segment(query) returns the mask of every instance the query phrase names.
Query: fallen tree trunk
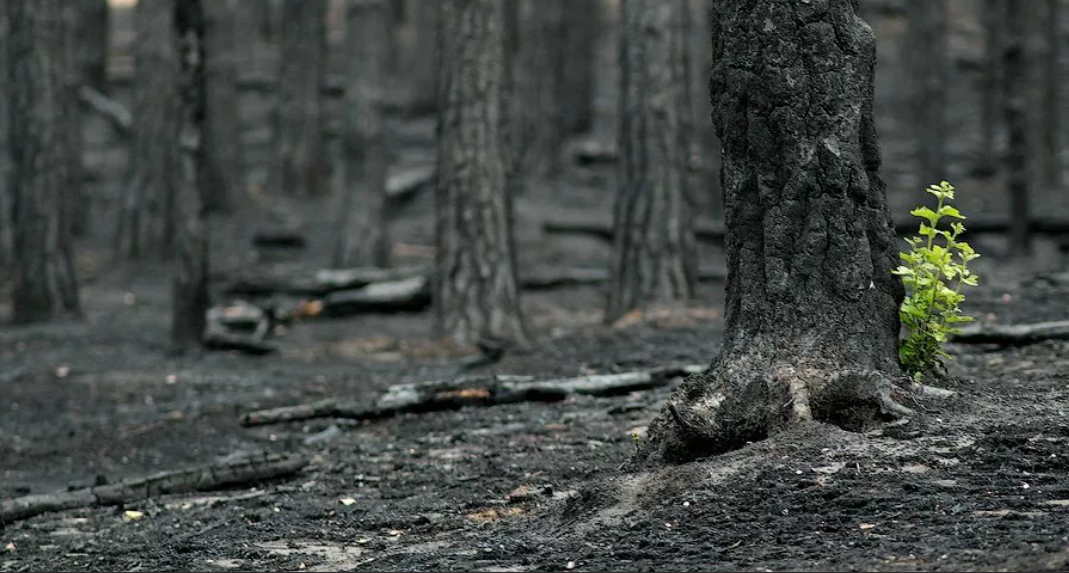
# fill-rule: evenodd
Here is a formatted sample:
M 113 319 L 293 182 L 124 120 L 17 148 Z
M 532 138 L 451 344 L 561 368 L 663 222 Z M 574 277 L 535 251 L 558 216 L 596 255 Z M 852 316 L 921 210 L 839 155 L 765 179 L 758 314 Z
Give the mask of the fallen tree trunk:
M 1054 321 L 1041 323 L 1022 325 L 973 325 L 962 328 L 960 332 L 951 337 L 951 342 L 967 344 L 999 344 L 1009 346 L 1020 346 L 1032 344 L 1048 340 L 1069 340 L 1069 321 Z
M 6 524 L 49 512 L 80 508 L 121 505 L 168 494 L 208 491 L 294 474 L 306 466 L 308 462 L 302 457 L 265 454 L 235 461 L 186 470 L 160 473 L 147 477 L 124 480 L 117 483 L 73 490 L 23 496 L 0 502 L 0 524 Z
M 408 202 L 425 189 L 432 185 L 436 176 L 436 169 L 432 166 L 423 166 L 393 173 L 387 178 L 386 187 L 386 192 L 390 207 L 395 208 Z
M 692 365 L 616 374 L 593 375 L 568 378 L 541 379 L 536 377 L 498 375 L 467 377 L 451 380 L 396 385 L 389 388 L 369 407 L 350 400 L 332 399 L 309 404 L 250 412 L 243 415 L 240 420 L 241 425 L 249 427 L 320 418 L 341 418 L 372 421 L 407 413 L 420 413 L 453 410 L 469 406 L 481 407 L 530 401 L 547 402 L 561 401 L 570 395 L 612 396 L 664 386 L 676 378 L 706 370 L 704 365 Z
M 543 231 L 548 234 L 585 234 L 611 241 L 613 237 L 612 221 L 608 218 L 600 216 L 587 217 L 583 216 L 570 216 L 566 218 L 547 219 L 542 223 Z M 1004 219 L 976 217 L 971 217 L 965 222 L 968 233 L 1008 233 L 1009 221 Z M 1069 220 L 1046 217 L 1036 217 L 1030 223 L 1030 230 L 1034 233 L 1048 235 L 1069 235 Z M 719 242 L 724 240 L 726 229 L 722 224 L 709 221 L 696 221 L 694 231 L 696 239 L 711 242 Z M 901 235 L 912 235 L 917 233 L 919 224 L 917 218 L 899 220 L 895 222 L 896 232 Z
M 226 294 L 242 296 L 269 296 L 275 294 L 284 294 L 314 296 L 324 296 L 332 292 L 365 287 L 375 283 L 398 281 L 418 277 L 430 277 L 430 268 L 419 266 L 405 266 L 388 268 L 364 267 L 344 269 L 326 269 L 310 272 L 271 276 L 253 276 L 239 278 L 225 288 Z
M 395 281 L 374 283 L 361 288 L 331 292 L 322 298 L 322 315 L 334 317 L 371 312 L 415 312 L 425 310 L 431 303 L 430 278 L 425 275 Z

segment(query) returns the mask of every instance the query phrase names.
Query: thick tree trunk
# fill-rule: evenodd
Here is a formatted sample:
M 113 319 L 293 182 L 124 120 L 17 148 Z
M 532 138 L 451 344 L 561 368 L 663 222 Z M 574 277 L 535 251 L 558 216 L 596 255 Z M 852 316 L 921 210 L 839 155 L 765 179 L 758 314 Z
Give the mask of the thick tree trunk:
M 564 3 L 583 0 L 520 0 L 518 22 L 518 52 L 514 66 L 514 85 L 512 113 L 517 119 L 514 134 L 514 143 L 517 154 L 517 177 L 523 182 L 551 177 L 559 172 L 561 147 L 563 139 L 563 102 L 561 98 L 565 55 L 561 32 L 564 27 Z
M 952 84 L 949 79 L 948 10 L 947 0 L 906 1 L 908 29 L 905 38 L 905 56 L 906 72 L 911 79 L 909 115 L 912 119 L 912 136 L 916 143 L 916 161 L 919 179 L 918 184 L 924 186 L 945 179 L 947 166 L 946 141 L 947 124 L 946 120 L 947 86 Z
M 334 256 L 334 265 L 339 268 L 357 266 L 387 266 L 390 246 L 387 233 L 386 192 L 387 171 L 391 160 L 390 147 L 386 139 L 382 113 L 390 40 L 389 34 L 390 6 L 385 0 L 349 0 L 347 17 L 346 46 L 349 66 L 345 99 L 344 150 L 345 190 L 338 241 Z
M 134 84 L 130 154 L 116 237 L 116 255 L 131 260 L 143 258 L 168 256 L 174 243 L 174 232 L 171 214 L 174 204 L 179 165 L 179 110 L 180 102 L 177 79 L 180 74 L 172 21 L 175 0 L 139 0 L 135 7 Z
M 601 0 L 563 0 L 563 13 L 560 43 L 563 47 L 561 92 L 557 105 L 561 106 L 561 131 L 566 134 L 584 133 L 592 128 L 594 117 L 594 95 L 597 49 L 603 25 Z
M 207 107 L 204 125 L 205 165 L 205 180 L 201 188 L 207 211 L 232 212 L 244 186 L 243 161 L 237 80 L 239 68 L 236 58 L 238 43 L 236 23 L 237 3 L 242 0 L 211 0 L 203 4 L 207 20 L 205 30 L 205 49 L 207 53 Z
M 5 88 L 8 92 L 12 171 L 11 175 L 15 265 L 14 322 L 27 323 L 80 314 L 78 287 L 73 266 L 70 230 L 63 217 L 63 203 L 67 195 L 70 171 L 66 122 L 70 109 L 66 84 L 71 61 L 67 56 L 67 33 L 61 0 L 5 0 L 10 29 L 7 55 L 9 72 Z
M 684 299 L 692 296 L 696 279 L 696 252 L 692 226 L 694 213 L 688 169 L 692 126 L 689 102 L 687 21 L 690 17 L 686 0 L 623 0 L 620 4 L 622 28 L 620 43 L 619 150 L 614 228 L 613 278 L 605 319 L 610 322 L 653 299 Z
M 1028 165 L 1029 147 L 1026 110 L 1028 69 L 1025 57 L 1026 27 L 1026 16 L 1021 8 L 1004 1 L 1002 13 L 1006 28 L 1003 55 L 1003 81 L 1004 103 L 1003 112 L 1008 135 L 1008 143 L 1006 159 L 1007 184 L 1010 208 L 1010 252 L 1015 256 L 1027 256 L 1031 249 L 1031 239 L 1028 226 L 1030 181 Z
M 728 267 L 725 340 L 708 372 L 688 379 L 654 423 L 635 461 L 642 463 L 678 462 L 721 452 L 811 420 L 829 422 L 860 430 L 876 422 L 881 414 L 907 412 L 889 399 L 893 379 L 902 375 L 897 359 L 898 305 L 903 294 L 901 282 L 890 273 L 896 262 L 896 243 L 879 174 L 880 156 L 873 114 L 875 40 L 871 28 L 856 15 L 856 1 L 838 0 L 813 4 L 719 0 L 714 14 L 721 30 L 714 51 L 712 88 L 715 122 L 724 146 Z
M 205 16 L 203 2 L 214 2 L 219 0 L 175 0 L 173 20 L 175 42 L 180 68 L 177 91 L 180 95 L 180 121 L 179 138 L 195 142 L 191 149 L 183 148 L 176 189 L 176 203 L 173 212 L 176 235 L 175 262 L 172 280 L 172 309 L 171 342 L 173 350 L 183 351 L 200 347 L 203 338 L 209 305 L 207 232 L 204 207 L 199 186 L 203 182 L 206 163 L 204 140 L 207 105 L 206 55 L 205 44 Z
M 107 93 L 107 66 L 110 42 L 110 12 L 108 0 L 77 0 L 80 15 L 76 35 L 76 50 L 82 77 L 86 84 L 103 93 Z
M 985 39 L 983 72 L 980 79 L 979 89 L 981 96 L 981 130 L 976 172 L 982 175 L 992 175 L 998 171 L 998 162 L 997 150 L 1002 118 L 1000 112 L 1002 101 L 1001 66 L 1004 37 L 1004 24 L 1002 18 L 1005 0 L 983 0 L 982 15 Z
M 506 163 L 503 87 L 505 83 L 504 56 L 504 0 L 443 0 L 441 4 L 440 59 L 441 111 L 438 130 L 438 176 L 436 194 L 437 261 L 433 296 L 437 333 L 468 345 L 484 337 L 526 344 L 517 286 L 515 250 L 512 233 L 513 217 Z
M 274 191 L 297 197 L 320 196 L 328 189 L 328 168 L 322 130 L 322 106 L 320 88 L 324 81 L 326 64 L 326 29 L 325 24 L 327 0 L 282 0 L 282 20 L 279 97 L 276 126 L 276 145 L 273 182 Z

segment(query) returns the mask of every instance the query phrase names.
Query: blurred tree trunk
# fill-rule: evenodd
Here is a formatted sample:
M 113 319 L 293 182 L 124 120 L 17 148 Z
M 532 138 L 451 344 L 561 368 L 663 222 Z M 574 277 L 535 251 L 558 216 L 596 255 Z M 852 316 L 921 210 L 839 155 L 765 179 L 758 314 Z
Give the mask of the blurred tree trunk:
M 171 212 L 175 202 L 175 187 L 179 174 L 179 115 L 180 103 L 177 79 L 180 73 L 172 20 L 176 0 L 139 0 L 135 6 L 134 75 L 132 116 L 133 120 L 130 138 L 130 154 L 116 237 L 116 255 L 128 260 L 148 257 L 164 257 L 170 255 L 174 240 Z
M 75 0 L 80 12 L 75 45 L 82 76 L 86 84 L 103 93 L 108 91 L 107 68 L 110 44 L 110 12 L 108 0 Z
M 322 196 L 328 188 L 328 168 L 322 130 L 323 113 L 320 92 L 326 69 L 326 0 L 283 0 L 280 54 L 280 78 L 273 165 L 273 190 L 294 197 Z
M 205 36 L 207 95 L 206 119 L 204 123 L 205 169 L 205 180 L 201 188 L 206 209 L 210 212 L 232 212 L 244 188 L 243 157 L 241 144 L 240 103 L 236 80 L 240 68 L 236 60 L 238 43 L 236 23 L 236 5 L 240 0 L 209 0 L 203 3 L 204 15 L 206 19 Z
M 10 177 L 10 152 L 11 144 L 9 122 L 9 99 L 11 90 L 7 87 L 0 87 L 0 268 L 11 266 L 14 260 L 13 213 L 13 190 Z M 9 51 L 10 41 L 7 12 L 7 8 L 0 8 L 0 86 L 10 86 L 9 67 Z
M 564 3 L 583 0 L 520 0 L 518 18 L 518 54 L 514 63 L 513 75 L 515 84 L 512 111 L 518 122 L 514 130 L 520 186 L 533 180 L 554 177 L 559 173 L 561 146 L 564 138 L 563 99 L 565 45 L 560 34 L 564 28 Z
M 502 95 L 506 84 L 504 64 L 504 0 L 441 0 L 440 59 L 441 111 L 438 130 L 438 174 L 436 194 L 436 274 L 434 282 L 435 329 L 439 336 L 448 336 L 461 344 L 472 344 L 484 338 L 509 341 L 523 345 L 527 343 L 517 287 L 512 205 L 509 190 L 505 128 L 506 107 Z
M 698 49 L 692 63 L 694 91 L 691 100 L 695 114 L 697 148 L 692 151 L 692 159 L 698 172 L 700 192 L 695 194 L 695 201 L 699 203 L 701 198 L 708 202 L 708 208 L 704 211 L 715 220 L 722 220 L 724 216 L 724 194 L 720 179 L 721 155 L 721 146 L 711 118 L 712 108 L 709 96 L 709 83 L 712 64 L 712 48 L 715 43 L 714 37 L 718 32 L 718 24 L 713 14 L 717 0 L 697 0 L 695 21 L 699 23 L 691 28 L 691 33 L 698 37 Z
M 1060 122 L 1059 101 L 1060 71 L 1058 62 L 1060 55 L 1058 17 L 1059 19 L 1059 0 L 1045 0 L 1036 3 L 1035 10 L 1038 16 L 1034 29 L 1028 34 L 1037 38 L 1039 48 L 1036 60 L 1038 94 L 1036 105 L 1030 108 L 1037 111 L 1036 126 L 1037 143 L 1035 156 L 1038 184 L 1048 190 L 1054 190 L 1061 186 L 1060 142 L 1059 131 Z
M 911 78 L 909 114 L 912 120 L 912 136 L 916 142 L 916 162 L 920 184 L 924 186 L 946 179 L 947 164 L 946 141 L 947 124 L 946 117 L 947 86 L 951 85 L 949 60 L 947 0 L 906 1 L 908 30 L 905 36 L 905 59 L 907 74 Z
M 414 0 L 410 18 L 412 22 L 414 36 L 412 48 L 407 59 L 409 66 L 408 73 L 410 84 L 410 96 L 409 107 L 413 113 L 422 115 L 432 113 L 438 109 L 437 64 L 440 55 L 436 55 L 440 32 L 439 23 L 440 0 Z
M 651 300 L 688 298 L 693 295 L 696 273 L 696 252 L 692 228 L 693 206 L 691 199 L 689 164 L 692 120 L 687 67 L 689 63 L 687 25 L 690 16 L 687 0 L 623 0 L 620 4 L 622 29 L 619 52 L 620 61 L 619 138 L 620 159 L 617 172 L 617 195 L 614 216 L 614 242 L 613 275 L 605 319 L 610 322 Z
M 207 68 L 205 39 L 206 17 L 203 4 L 220 0 L 175 0 L 173 19 L 175 47 L 179 63 L 178 89 L 179 97 L 179 128 L 176 142 L 181 149 L 181 160 L 177 175 L 175 207 L 172 211 L 175 231 L 175 261 L 172 279 L 172 307 L 171 344 L 173 350 L 182 351 L 198 348 L 203 338 L 209 301 L 208 286 L 208 245 L 203 194 L 200 189 L 207 163 L 204 142 L 204 125 L 208 109 Z M 192 142 L 190 147 L 179 142 Z
M 10 119 L 12 207 L 15 258 L 14 319 L 15 323 L 27 323 L 80 314 L 78 287 L 73 264 L 70 230 L 63 217 L 63 205 L 68 190 L 70 167 L 69 147 L 64 142 L 69 133 L 65 123 L 70 107 L 66 86 L 72 61 L 68 58 L 66 21 L 62 0 L 4 0 L 10 27 L 7 56 L 9 75 L 5 84 L 9 99 Z
M 983 72 L 980 77 L 981 111 L 980 116 L 981 132 L 978 162 L 975 171 L 978 175 L 990 176 L 997 172 L 999 163 L 997 153 L 1002 118 L 1000 113 L 1002 104 L 1001 66 L 1003 57 L 1004 25 L 1002 18 L 1005 0 L 983 0 L 982 11 L 982 19 L 985 39 Z
M 1020 7 L 1007 2 L 1003 4 L 1002 17 L 1006 27 L 1003 51 L 1003 66 L 1004 118 L 1008 135 L 1008 144 L 1006 160 L 1007 184 L 1010 208 L 1010 253 L 1015 256 L 1030 255 L 1031 245 L 1029 230 L 1029 195 L 1030 189 L 1028 124 L 1026 115 L 1028 64 L 1025 57 L 1027 26 L 1027 16 Z
M 80 237 L 87 233 L 90 219 L 91 198 L 87 186 L 87 175 L 82 159 L 84 136 L 84 119 L 80 102 L 77 95 L 80 87 L 92 79 L 86 74 L 90 71 L 86 66 L 85 47 L 79 43 L 84 40 L 82 32 L 88 24 L 84 19 L 90 13 L 85 9 L 84 0 L 63 3 L 64 32 L 67 36 L 64 42 L 64 76 L 63 93 L 65 109 L 63 127 L 66 133 L 62 140 L 68 159 L 67 177 L 65 198 L 62 203 L 62 214 L 63 224 L 68 225 L 73 236 Z
M 562 48 L 562 72 L 561 90 L 557 105 L 561 106 L 561 132 L 568 134 L 585 133 L 592 128 L 594 117 L 594 97 L 596 48 L 602 35 L 603 21 L 601 0 L 559 0 L 563 3 L 562 27 L 560 31 Z
M 235 21 L 241 40 L 236 44 L 240 52 L 237 57 L 244 69 L 252 69 L 262 71 L 261 62 L 265 48 L 270 47 L 272 53 L 277 46 L 279 22 L 278 16 L 280 11 L 278 4 L 279 0 L 237 0 Z
M 906 412 L 891 400 L 892 383 L 902 376 L 898 360 L 899 318 L 902 284 L 890 271 L 896 266 L 898 248 L 879 175 L 880 159 L 873 109 L 876 48 L 873 30 L 856 16 L 857 0 L 829 0 L 823 3 L 719 0 L 715 9 L 718 25 L 711 88 L 716 126 L 724 148 L 728 274 L 724 340 L 708 371 L 688 378 L 651 425 L 634 462 L 647 465 L 684 462 L 720 453 L 818 420 L 859 432 L 877 425 L 885 415 Z
M 337 246 L 334 255 L 334 266 L 339 267 L 366 266 L 387 266 L 389 257 L 388 225 L 386 209 L 386 178 L 391 156 L 383 121 L 384 85 L 390 50 L 389 24 L 391 7 L 386 0 L 348 0 L 345 48 L 348 61 L 343 144 L 344 150 L 344 198 Z

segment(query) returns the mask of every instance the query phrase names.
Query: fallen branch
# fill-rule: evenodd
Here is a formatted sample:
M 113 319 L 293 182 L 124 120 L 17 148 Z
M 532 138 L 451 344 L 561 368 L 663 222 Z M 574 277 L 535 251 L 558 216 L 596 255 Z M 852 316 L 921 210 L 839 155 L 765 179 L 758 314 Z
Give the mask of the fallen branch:
M 212 350 L 233 350 L 254 355 L 263 355 L 278 351 L 277 345 L 264 341 L 270 331 L 273 319 L 271 315 L 262 308 L 243 301 L 238 301 L 230 305 L 213 307 L 207 312 L 205 333 L 202 342 L 205 347 Z
M 956 343 L 971 344 L 998 344 L 1010 346 L 1020 346 L 1038 343 L 1047 340 L 1069 340 L 1069 321 L 1054 321 L 1024 325 L 973 325 L 962 328 L 960 332 L 952 336 L 951 341 Z
M 322 300 L 322 315 L 335 317 L 372 312 L 415 312 L 425 310 L 431 303 L 430 279 L 426 276 L 417 276 L 401 280 L 375 283 L 356 289 L 336 291 L 326 295 Z
M 306 466 L 308 462 L 302 457 L 265 454 L 226 463 L 216 464 L 194 469 L 160 473 L 147 477 L 124 480 L 117 483 L 73 490 L 23 496 L 0 502 L 0 524 L 6 524 L 49 512 L 80 508 L 122 505 L 168 494 L 208 491 L 294 474 Z
M 130 131 L 133 121 L 131 112 L 119 103 L 100 92 L 88 86 L 81 86 L 78 93 L 80 100 L 109 123 L 115 131 L 124 136 Z
M 241 277 L 224 289 L 229 295 L 250 296 L 268 296 L 276 294 L 285 294 L 311 296 L 323 296 L 332 292 L 364 287 L 375 283 L 397 281 L 417 277 L 430 275 L 430 269 L 422 266 L 406 266 L 389 268 L 363 267 L 344 269 L 329 269 L 285 275 Z
M 320 418 L 341 418 L 372 421 L 407 413 L 420 413 L 453 410 L 469 406 L 481 407 L 530 401 L 545 402 L 561 401 L 570 395 L 612 396 L 664 386 L 679 377 L 704 371 L 706 366 L 693 365 L 615 374 L 593 375 L 569 378 L 540 379 L 535 377 L 498 375 L 467 377 L 451 380 L 396 385 L 389 388 L 368 408 L 350 400 L 330 399 L 308 404 L 250 412 L 243 415 L 240 420 L 242 426 L 257 426 Z
M 386 190 L 387 198 L 393 208 L 406 203 L 432 184 L 436 176 L 435 166 L 423 166 L 398 172 L 390 175 L 386 183 Z

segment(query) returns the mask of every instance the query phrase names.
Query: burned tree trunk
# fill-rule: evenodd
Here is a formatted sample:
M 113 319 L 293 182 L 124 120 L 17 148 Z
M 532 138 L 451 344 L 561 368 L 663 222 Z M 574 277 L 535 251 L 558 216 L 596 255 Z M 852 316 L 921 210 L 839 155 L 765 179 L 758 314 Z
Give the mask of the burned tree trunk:
M 107 93 L 107 67 L 110 37 L 110 10 L 108 0 L 77 0 L 80 13 L 75 42 L 81 75 L 85 83 L 94 89 L 103 93 Z
M 239 67 L 236 60 L 238 44 L 236 24 L 237 0 L 211 0 L 203 4 L 206 20 L 204 43 L 208 56 L 206 64 L 207 94 L 206 120 L 204 124 L 205 167 L 204 180 L 201 190 L 207 211 L 231 212 L 244 185 L 237 78 Z
M 327 191 L 328 177 L 326 155 L 322 131 L 322 106 L 320 88 L 324 81 L 326 64 L 326 32 L 325 23 L 327 0 L 283 0 L 281 41 L 279 97 L 276 121 L 273 191 L 296 197 L 320 196 Z
M 180 73 L 178 77 L 179 109 L 179 139 L 192 142 L 190 147 L 183 146 L 176 190 L 175 208 L 172 212 L 176 234 L 175 262 L 172 280 L 172 309 L 171 342 L 173 350 L 182 351 L 199 347 L 203 338 L 209 305 L 207 232 L 204 207 L 200 188 L 206 164 L 204 140 L 204 125 L 207 107 L 205 32 L 205 15 L 202 0 L 175 0 L 173 22 Z
M 64 89 L 71 60 L 67 56 L 67 25 L 61 0 L 7 0 L 5 4 L 10 25 L 7 50 L 9 73 L 5 87 L 8 91 L 12 172 L 10 177 L 15 279 L 13 302 L 15 323 L 27 323 L 80 314 L 78 288 L 73 264 L 70 230 L 63 217 L 63 203 L 67 193 L 70 168 L 65 123 L 69 109 L 68 92 Z
M 719 0 L 714 13 L 719 26 L 711 85 L 715 122 L 724 147 L 728 268 L 725 340 L 708 372 L 689 378 L 650 427 L 649 437 L 636 457 L 638 463 L 678 462 L 718 453 L 813 420 L 864 429 L 884 415 L 909 412 L 891 400 L 892 380 L 902 375 L 897 358 L 901 283 L 890 272 L 896 263 L 896 243 L 878 170 L 881 163 L 873 114 L 875 40 L 871 28 L 856 15 L 856 1 L 834 0 L 819 4 Z
M 468 345 L 482 338 L 501 339 L 524 344 L 526 340 L 519 302 L 512 231 L 513 216 L 507 176 L 504 125 L 504 5 L 502 0 L 445 0 L 441 1 L 440 60 L 441 111 L 438 130 L 438 176 L 436 194 L 436 222 L 437 254 L 433 297 L 437 333 Z
M 408 75 L 411 82 L 409 107 L 414 114 L 432 113 L 438 109 L 438 105 L 437 66 L 440 55 L 436 55 L 440 31 L 439 20 L 440 4 L 441 0 L 415 0 L 411 17 L 415 35 L 413 48 L 409 53 L 408 62 L 409 66 Z
M 1040 18 L 1035 35 L 1041 39 L 1042 50 L 1037 83 L 1039 87 L 1038 105 L 1033 108 L 1039 112 L 1036 123 L 1038 144 L 1036 154 L 1038 183 L 1049 190 L 1057 190 L 1061 183 L 1060 138 L 1060 112 L 1059 89 L 1061 78 L 1059 62 L 1060 52 L 1059 22 L 1060 0 L 1046 0 L 1036 8 Z
M 0 88 L 0 268 L 8 268 L 14 262 L 13 213 L 13 191 L 10 179 L 10 149 L 11 145 L 9 123 L 9 99 L 12 91 L 6 86 L 10 85 L 9 66 L 9 51 L 10 41 L 7 12 L 6 8 L 0 10 L 0 80 L 5 86 Z
M 386 178 L 391 156 L 384 129 L 383 114 L 385 69 L 388 63 L 390 39 L 389 35 L 390 7 L 385 0 L 349 0 L 347 16 L 346 45 L 349 70 L 345 97 L 344 152 L 344 197 L 338 241 L 334 256 L 334 265 L 339 268 L 359 266 L 387 266 L 389 254 L 386 212 Z
M 523 182 L 556 176 L 559 170 L 561 146 L 563 140 L 562 89 L 564 62 L 564 46 L 560 36 L 563 28 L 564 4 L 583 0 L 520 0 L 518 6 L 518 50 L 514 65 L 514 84 L 512 113 L 517 118 L 514 134 L 516 176 Z
M 82 30 L 85 25 L 84 18 L 89 15 L 80 1 L 62 5 L 66 38 L 64 42 L 64 62 L 62 66 L 65 72 L 62 90 L 64 103 L 63 126 L 65 133 L 62 140 L 67 156 L 65 195 L 61 203 L 61 213 L 62 223 L 70 228 L 70 233 L 76 237 L 84 236 L 88 230 L 91 199 L 86 186 L 86 173 L 82 160 L 84 136 L 82 107 L 78 97 L 78 92 L 82 84 L 87 82 L 83 48 L 79 43 L 82 39 Z
M 981 106 L 980 119 L 981 127 L 980 144 L 976 169 L 978 174 L 991 176 L 998 171 L 997 147 L 1001 124 L 1000 107 L 1002 93 L 1000 80 L 1004 30 L 1002 17 L 1004 0 L 983 0 L 982 11 L 982 19 L 985 35 L 983 71 L 980 82 Z
M 561 131 L 566 134 L 582 133 L 591 130 L 594 118 L 594 93 L 597 45 L 601 36 L 602 25 L 602 3 L 598 0 L 564 0 L 561 36 L 560 42 L 563 46 L 562 77 L 559 104 L 561 108 Z
M 921 185 L 944 180 L 947 160 L 946 151 L 946 109 L 948 77 L 950 71 L 949 60 L 947 0 L 906 1 L 908 29 L 905 36 L 906 70 L 911 79 L 909 113 L 913 123 L 912 137 L 916 142 L 916 163 Z
M 692 296 L 695 282 L 696 266 L 695 242 L 692 229 L 693 210 L 688 169 L 691 133 L 691 111 L 689 104 L 687 20 L 689 9 L 685 0 L 621 0 L 619 132 L 620 155 L 614 222 L 613 278 L 605 319 L 610 322 L 653 299 L 683 299 Z
M 174 205 L 179 162 L 179 111 L 180 101 L 177 82 L 179 68 L 172 19 L 175 0 L 139 0 L 134 9 L 135 30 L 136 34 L 133 48 L 135 73 L 129 160 L 119 217 L 115 246 L 117 256 L 128 260 L 169 255 L 174 242 L 171 212 Z
M 1004 104 L 1003 111 L 1008 137 L 1006 161 L 1007 184 L 1010 210 L 1010 251 L 1015 256 L 1027 256 L 1031 249 L 1031 239 L 1028 225 L 1030 176 L 1028 163 L 1029 153 L 1029 143 L 1026 110 L 1028 69 L 1025 57 L 1026 25 L 1024 9 L 1004 1 L 1002 15 L 1006 27 L 1003 51 L 1003 82 Z

